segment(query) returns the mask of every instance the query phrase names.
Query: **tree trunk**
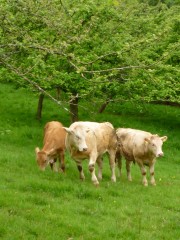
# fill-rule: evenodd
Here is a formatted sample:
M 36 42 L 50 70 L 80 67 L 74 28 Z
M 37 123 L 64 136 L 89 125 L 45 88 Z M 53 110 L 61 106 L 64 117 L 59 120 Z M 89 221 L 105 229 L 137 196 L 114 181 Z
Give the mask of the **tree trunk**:
M 72 124 L 73 122 L 78 121 L 78 95 L 74 96 L 73 95 L 70 101 L 70 105 L 71 119 Z
M 105 109 L 108 104 L 109 104 L 109 100 L 106 100 L 106 102 L 104 102 L 101 106 L 98 111 L 98 113 L 102 113 Z
M 57 92 L 56 96 L 57 100 L 60 100 L 61 89 L 62 88 L 58 87 L 56 88 Z
M 41 120 L 42 114 L 43 102 L 44 98 L 44 94 L 42 92 L 39 96 L 38 105 L 36 116 L 37 121 L 38 120 Z

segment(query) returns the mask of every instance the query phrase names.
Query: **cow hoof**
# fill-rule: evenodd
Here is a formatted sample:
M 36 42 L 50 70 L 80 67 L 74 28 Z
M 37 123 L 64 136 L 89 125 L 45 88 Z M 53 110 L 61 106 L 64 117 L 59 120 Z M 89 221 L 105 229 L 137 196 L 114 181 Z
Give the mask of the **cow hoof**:
M 84 174 L 81 174 L 80 176 L 80 180 L 84 181 L 85 179 L 85 178 Z
M 85 177 L 80 177 L 80 180 L 83 181 L 85 180 Z
M 111 180 L 112 182 L 116 182 L 116 178 L 112 177 Z
M 132 178 L 128 178 L 128 181 L 132 182 Z
M 142 184 L 146 187 L 148 186 L 148 183 L 146 182 Z
M 156 186 L 156 183 L 154 182 L 151 183 L 152 186 Z
M 66 170 L 62 170 L 60 167 L 60 170 L 59 168 L 57 172 L 62 173 L 66 172 L 64 171 Z
M 96 181 L 92 183 L 97 187 L 99 186 L 99 183 L 100 182 Z
M 102 176 L 98 176 L 98 180 L 102 181 L 100 180 L 102 180 Z

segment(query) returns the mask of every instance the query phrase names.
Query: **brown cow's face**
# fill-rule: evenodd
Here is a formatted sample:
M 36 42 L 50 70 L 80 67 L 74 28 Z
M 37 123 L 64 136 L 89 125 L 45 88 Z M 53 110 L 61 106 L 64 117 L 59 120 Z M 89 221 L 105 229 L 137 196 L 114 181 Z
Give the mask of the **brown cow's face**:
M 43 172 L 48 164 L 48 157 L 46 152 L 38 150 L 37 148 L 36 150 L 36 157 L 37 163 L 39 167 Z
M 148 147 L 150 152 L 152 152 L 155 157 L 160 157 L 164 156 L 164 154 L 162 150 L 162 148 L 163 142 L 167 140 L 167 137 L 166 136 L 162 137 L 160 137 L 157 135 L 153 135 L 149 138 L 146 138 L 145 141 L 148 142 Z

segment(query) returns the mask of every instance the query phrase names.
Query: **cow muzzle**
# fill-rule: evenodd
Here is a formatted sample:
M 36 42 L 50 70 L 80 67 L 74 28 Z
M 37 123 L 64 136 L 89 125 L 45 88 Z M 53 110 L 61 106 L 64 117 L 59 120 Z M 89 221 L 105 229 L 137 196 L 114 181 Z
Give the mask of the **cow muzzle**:
M 88 148 L 86 147 L 82 147 L 84 148 L 79 148 L 79 151 L 82 152 L 86 152 Z
M 163 157 L 164 155 L 164 153 L 162 152 L 160 153 L 159 154 L 158 152 L 157 157 Z
M 87 151 L 88 148 L 83 148 L 83 151 Z

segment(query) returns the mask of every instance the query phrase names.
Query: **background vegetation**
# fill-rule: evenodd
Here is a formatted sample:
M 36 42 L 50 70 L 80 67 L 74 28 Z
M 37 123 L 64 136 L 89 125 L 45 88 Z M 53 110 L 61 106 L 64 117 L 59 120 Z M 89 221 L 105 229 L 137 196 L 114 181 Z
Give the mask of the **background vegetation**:
M 162 103 L 175 104 L 180 104 L 179 60 L 180 7 L 177 1 L 161 0 L 129 0 L 121 1 L 115 0 L 97 1 L 93 0 L 79 1 L 45 1 L 36 1 L 32 0 L 24 1 L 2 0 L 0 14 L 0 60 L 1 66 L 0 77 L 1 81 L 15 81 L 19 84 L 30 88 L 34 87 L 43 94 L 47 95 L 63 108 L 65 103 L 51 97 L 49 90 L 57 88 L 66 94 L 66 100 L 70 105 L 70 109 L 72 121 L 78 120 L 78 104 L 81 100 L 85 101 L 100 102 L 106 106 L 110 101 L 123 102 L 128 100 L 146 102 L 157 101 Z

